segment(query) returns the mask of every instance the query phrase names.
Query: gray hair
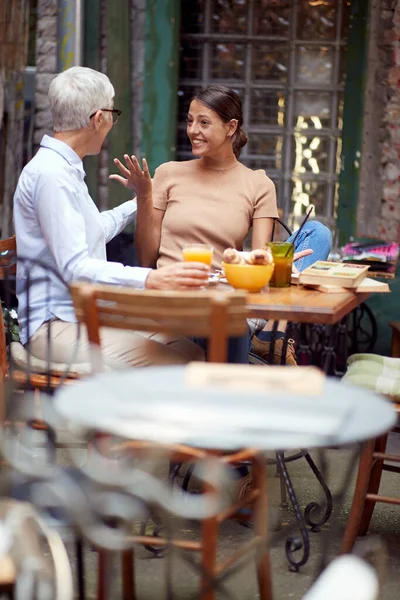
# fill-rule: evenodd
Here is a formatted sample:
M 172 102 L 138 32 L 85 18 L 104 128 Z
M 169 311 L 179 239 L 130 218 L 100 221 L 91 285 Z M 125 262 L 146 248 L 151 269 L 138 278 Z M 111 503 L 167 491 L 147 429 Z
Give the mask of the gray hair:
M 102 108 L 112 108 L 113 100 L 115 94 L 114 89 L 108 77 L 104 74 L 86 67 L 75 66 L 68 69 L 55 76 L 51 82 L 48 95 L 50 107 L 52 113 L 54 132 L 61 132 L 82 129 L 88 126 L 90 115 Z

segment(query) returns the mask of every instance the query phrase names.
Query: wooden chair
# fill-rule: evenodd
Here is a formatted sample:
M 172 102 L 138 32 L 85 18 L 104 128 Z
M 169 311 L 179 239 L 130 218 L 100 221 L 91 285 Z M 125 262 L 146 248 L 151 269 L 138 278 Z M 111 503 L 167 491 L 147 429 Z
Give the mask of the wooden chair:
M 213 362 L 226 362 L 228 337 L 243 335 L 247 332 L 246 313 L 246 292 L 183 292 L 139 291 L 111 286 L 75 283 L 70 288 L 78 320 L 86 325 L 89 340 L 95 347 L 100 348 L 100 327 L 110 327 L 207 338 L 209 342 L 208 359 Z M 201 551 L 202 580 L 201 585 L 204 600 L 214 600 L 215 592 L 212 580 L 237 561 L 250 549 L 259 548 L 257 573 L 261 600 L 271 599 L 271 586 L 268 554 L 266 541 L 268 525 L 266 479 L 266 461 L 258 452 L 250 449 L 227 455 L 207 450 L 197 450 L 184 446 L 170 448 L 170 460 L 174 462 L 194 462 L 216 456 L 226 464 L 234 465 L 248 460 L 253 468 L 253 489 L 245 499 L 232 505 L 215 517 L 204 520 L 201 525 L 201 541 L 173 540 L 172 545 L 190 551 Z M 256 537 L 223 565 L 218 565 L 216 553 L 219 527 L 220 523 L 236 514 L 238 510 L 249 503 L 253 504 L 253 516 Z M 134 559 L 133 550 L 122 554 L 123 598 L 134 598 Z M 104 600 L 107 583 L 106 553 L 100 551 L 98 600 Z M 163 547 L 169 544 L 169 540 L 151 536 L 132 536 L 131 543 Z M 131 442 L 126 445 L 133 453 L 144 446 L 142 442 Z
M 97 348 L 101 347 L 100 327 L 108 327 L 186 336 L 202 337 L 209 339 L 208 359 L 212 362 L 226 362 L 228 337 L 245 335 L 247 331 L 246 312 L 247 292 L 210 292 L 206 291 L 192 292 L 157 291 L 148 290 L 140 291 L 108 285 L 98 285 L 83 283 L 72 283 L 70 289 L 78 320 L 86 325 L 89 341 Z
M 268 506 L 266 464 L 265 458 L 257 450 L 247 449 L 229 454 L 223 454 L 219 451 L 213 451 L 189 447 L 185 445 L 173 445 L 166 448 L 170 460 L 174 462 L 200 463 L 212 459 L 221 461 L 225 465 L 235 466 L 246 460 L 252 467 L 253 488 L 246 497 L 223 509 L 218 513 L 201 521 L 201 541 L 166 537 L 147 535 L 133 535 L 126 538 L 127 542 L 135 546 L 140 545 L 162 548 L 171 548 L 178 549 L 182 552 L 201 552 L 200 565 L 200 597 L 204 600 L 215 600 L 219 577 L 250 552 L 255 553 L 256 569 L 260 598 L 262 600 L 272 600 L 272 591 L 269 552 L 268 547 Z M 219 529 L 222 522 L 234 516 L 240 520 L 239 509 L 251 504 L 253 511 L 254 537 L 220 564 L 217 559 L 217 549 Z M 136 600 L 135 585 L 134 548 L 121 554 L 123 599 Z M 99 575 L 97 600 L 104 600 L 110 583 L 108 579 L 110 572 L 108 563 L 110 556 L 107 552 L 99 550 Z M 146 442 L 137 441 L 124 443 L 117 448 L 119 455 L 123 453 L 137 457 L 146 456 L 146 452 L 154 450 L 154 445 Z M 205 483 L 202 491 L 204 495 L 215 495 L 217 491 L 210 483 Z
M 361 453 L 357 478 L 352 505 L 347 526 L 341 548 L 341 553 L 350 553 L 358 536 L 362 536 L 367 533 L 375 506 L 376 502 L 400 505 L 400 497 L 391 497 L 378 494 L 383 470 L 400 474 L 400 467 L 392 464 L 385 464 L 385 460 L 391 463 L 400 463 L 400 455 L 387 453 L 386 449 L 388 433 L 378 438 L 368 441 L 364 446 Z M 400 358 L 400 350 L 398 337 L 400 332 L 399 323 L 391 323 L 392 329 L 392 358 Z M 396 411 L 400 420 L 400 403 L 398 399 L 388 396 L 394 402 Z M 392 431 L 400 434 L 400 426 L 398 425 Z

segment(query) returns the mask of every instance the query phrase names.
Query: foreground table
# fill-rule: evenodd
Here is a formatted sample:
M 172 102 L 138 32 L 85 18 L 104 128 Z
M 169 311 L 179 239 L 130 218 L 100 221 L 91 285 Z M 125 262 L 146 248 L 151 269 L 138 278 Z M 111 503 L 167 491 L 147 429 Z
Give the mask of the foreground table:
M 261 374 L 273 372 L 271 384 L 263 393 L 251 386 L 251 378 L 255 370 L 252 366 L 227 365 L 230 370 L 230 385 L 226 387 L 220 371 L 214 371 L 205 383 L 188 381 L 188 370 L 192 367 L 158 367 L 103 374 L 82 382 L 73 387 L 61 389 L 55 397 L 55 407 L 60 414 L 67 419 L 71 427 L 90 432 L 103 432 L 134 440 L 143 440 L 165 445 L 181 443 L 207 449 L 228 451 L 248 447 L 262 451 L 345 445 L 367 440 L 388 431 L 396 422 L 396 415 L 391 404 L 376 394 L 329 379 L 324 380 L 320 393 L 306 393 L 294 395 L 284 381 L 277 379 L 276 373 L 281 373 L 281 367 L 259 370 Z M 299 377 L 304 377 L 306 370 L 286 368 Z M 235 379 L 240 387 L 235 390 Z M 265 576 L 270 581 L 270 572 Z
M 181 443 L 210 449 L 233 450 L 239 447 L 253 447 L 263 451 L 349 444 L 377 437 L 390 429 L 395 423 L 396 415 L 390 402 L 373 393 L 326 378 L 321 393 L 314 395 L 296 395 L 277 389 L 276 383 L 264 393 L 256 392 L 249 381 L 248 389 L 234 390 L 221 388 L 216 377 L 215 383 L 204 387 L 191 386 L 186 379 L 186 367 L 174 366 L 170 367 L 152 367 L 102 374 L 60 390 L 55 397 L 55 407 L 71 424 L 90 430 L 100 431 L 132 439 L 141 439 L 158 443 Z M 253 367 L 243 366 L 244 382 Z M 241 366 L 234 365 L 235 377 L 241 378 Z M 306 371 L 298 369 L 302 379 Z

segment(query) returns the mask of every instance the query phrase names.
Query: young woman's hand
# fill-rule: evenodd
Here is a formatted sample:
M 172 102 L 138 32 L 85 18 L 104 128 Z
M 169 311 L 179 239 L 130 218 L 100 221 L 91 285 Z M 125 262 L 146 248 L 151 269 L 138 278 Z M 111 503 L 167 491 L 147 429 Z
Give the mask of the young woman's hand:
M 151 271 L 147 277 L 145 287 L 149 289 L 168 290 L 195 290 L 207 285 L 210 270 L 209 266 L 203 263 L 193 262 L 181 262 L 159 268 Z
M 296 261 L 303 257 L 307 256 L 313 253 L 313 251 L 310 247 L 310 249 L 303 250 L 294 254 L 293 261 Z M 293 263 L 292 268 L 292 272 L 295 273 L 299 273 L 299 272 L 296 266 Z
M 145 158 L 142 159 L 143 169 L 141 167 L 137 159 L 133 154 L 130 158 L 126 153 L 124 156 L 126 167 L 115 157 L 114 162 L 122 175 L 115 174 L 111 174 L 109 178 L 117 181 L 125 187 L 132 189 L 136 194 L 139 200 L 150 197 L 152 192 L 152 182 L 147 163 Z

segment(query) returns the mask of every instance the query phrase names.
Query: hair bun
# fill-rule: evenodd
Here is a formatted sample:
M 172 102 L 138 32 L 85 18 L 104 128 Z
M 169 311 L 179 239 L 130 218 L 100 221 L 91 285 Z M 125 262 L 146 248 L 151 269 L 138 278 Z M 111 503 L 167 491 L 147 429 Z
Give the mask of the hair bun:
M 233 148 L 236 158 L 239 158 L 241 149 L 243 147 L 247 144 L 248 140 L 247 136 L 244 132 L 240 126 L 236 131 L 233 137 L 233 141 L 232 142 Z

